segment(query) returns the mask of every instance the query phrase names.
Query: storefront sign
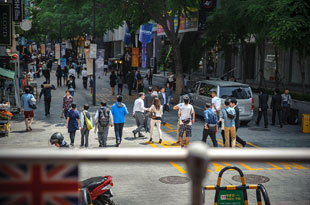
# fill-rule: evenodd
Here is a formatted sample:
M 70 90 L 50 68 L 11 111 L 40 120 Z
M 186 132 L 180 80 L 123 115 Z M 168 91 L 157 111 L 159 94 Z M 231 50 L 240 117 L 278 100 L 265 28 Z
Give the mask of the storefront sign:
M 23 11 L 23 7 L 22 0 L 13 0 L 13 21 L 20 21 L 18 22 L 22 21 L 23 17 L 22 18 Z
M 0 6 L 0 45 L 11 46 L 12 44 L 12 11 L 11 4 L 3 3 L 1 3 Z

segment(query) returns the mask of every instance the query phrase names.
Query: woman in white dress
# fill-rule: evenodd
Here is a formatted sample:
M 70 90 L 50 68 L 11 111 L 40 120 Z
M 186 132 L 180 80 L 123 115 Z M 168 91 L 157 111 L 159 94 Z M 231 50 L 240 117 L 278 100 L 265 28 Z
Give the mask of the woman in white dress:
M 151 125 L 150 138 L 149 142 L 152 143 L 153 134 L 155 125 L 156 125 L 159 135 L 159 143 L 162 143 L 162 139 L 161 124 L 161 120 L 163 113 L 163 107 L 161 106 L 159 98 L 155 98 L 152 105 L 148 110 L 151 114 Z

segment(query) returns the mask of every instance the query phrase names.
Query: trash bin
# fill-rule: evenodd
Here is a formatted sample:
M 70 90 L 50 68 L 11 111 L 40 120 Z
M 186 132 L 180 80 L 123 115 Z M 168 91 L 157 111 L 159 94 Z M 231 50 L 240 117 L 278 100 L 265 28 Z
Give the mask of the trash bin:
M 310 133 L 310 114 L 303 114 L 302 117 L 302 129 L 303 133 Z

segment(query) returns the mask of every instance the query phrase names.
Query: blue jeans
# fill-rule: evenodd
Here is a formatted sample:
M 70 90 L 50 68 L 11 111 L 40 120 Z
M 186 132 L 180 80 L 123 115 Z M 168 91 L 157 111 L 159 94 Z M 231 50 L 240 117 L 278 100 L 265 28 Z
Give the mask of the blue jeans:
M 70 91 L 70 94 L 73 98 L 74 94 L 74 91 Z
M 122 139 L 123 129 L 124 123 L 115 123 L 114 126 L 115 133 L 116 139 L 116 143 L 121 143 Z

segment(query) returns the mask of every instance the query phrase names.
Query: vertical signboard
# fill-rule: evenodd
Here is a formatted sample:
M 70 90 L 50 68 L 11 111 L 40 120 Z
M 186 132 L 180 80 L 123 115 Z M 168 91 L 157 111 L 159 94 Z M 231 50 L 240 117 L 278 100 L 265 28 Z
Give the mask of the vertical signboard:
M 18 22 L 22 21 L 23 17 L 22 14 L 23 16 L 23 9 L 22 9 L 23 7 L 22 0 L 13 0 L 13 21 Z
M 132 62 L 132 67 L 139 67 L 139 57 L 140 53 L 139 52 L 139 48 L 132 48 L 132 60 L 131 58 Z
M 4 3 L 0 3 L 0 45 L 11 46 L 12 44 L 12 11 L 11 4 Z
M 60 59 L 60 44 L 55 44 L 55 59 Z
M 93 75 L 93 60 L 95 59 L 90 58 L 90 49 L 84 49 L 85 55 L 86 60 L 87 72 L 89 75 Z

